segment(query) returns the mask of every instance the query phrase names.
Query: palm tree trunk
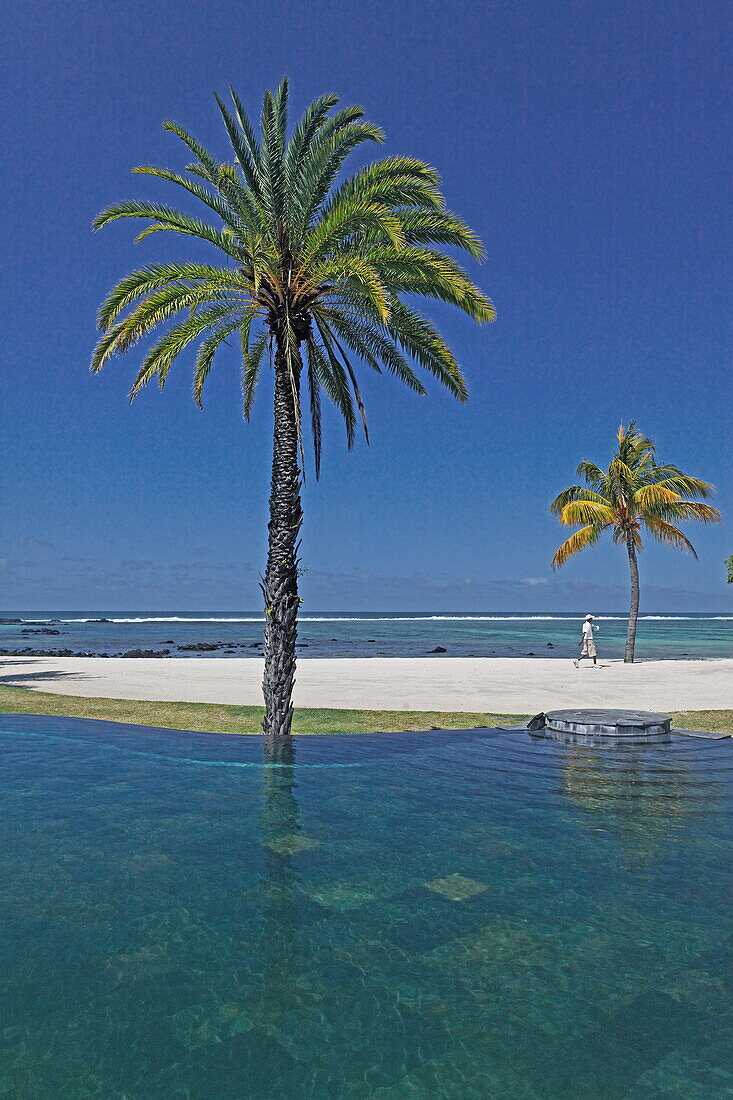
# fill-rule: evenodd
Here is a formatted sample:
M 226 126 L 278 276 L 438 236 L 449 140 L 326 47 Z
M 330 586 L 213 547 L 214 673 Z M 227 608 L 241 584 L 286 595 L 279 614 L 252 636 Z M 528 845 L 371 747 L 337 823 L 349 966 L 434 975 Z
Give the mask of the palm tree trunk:
M 636 551 L 632 536 L 627 534 L 627 549 L 629 561 L 631 580 L 631 599 L 626 642 L 624 659 L 624 663 L 633 663 L 634 659 L 635 643 L 639 604 L 639 577 Z
M 265 601 L 265 631 L 263 692 L 265 705 L 263 732 L 267 737 L 283 737 L 290 734 L 293 710 L 292 699 L 296 662 L 297 619 L 299 606 L 298 589 L 298 537 L 302 519 L 298 454 L 297 402 L 300 365 L 296 366 L 295 393 L 282 349 L 278 346 L 275 358 L 274 424 L 273 459 L 269 505 L 268 552 L 266 571 L 262 588 Z

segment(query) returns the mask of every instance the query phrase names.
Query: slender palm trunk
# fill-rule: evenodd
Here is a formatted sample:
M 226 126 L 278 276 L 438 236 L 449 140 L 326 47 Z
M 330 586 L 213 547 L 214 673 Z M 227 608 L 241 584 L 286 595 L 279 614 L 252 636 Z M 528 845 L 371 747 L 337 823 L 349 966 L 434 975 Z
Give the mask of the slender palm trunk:
M 296 402 L 297 398 L 282 350 L 279 346 L 275 358 L 274 424 L 273 459 L 269 508 L 269 527 L 268 556 L 263 588 L 265 603 L 265 631 L 263 692 L 265 705 L 263 732 L 267 737 L 283 737 L 290 734 L 292 717 L 292 693 L 295 675 L 298 607 L 298 537 L 302 519 Z
M 633 537 L 629 534 L 627 538 L 627 548 L 631 579 L 631 599 L 626 642 L 624 659 L 624 663 L 633 663 L 639 604 L 639 577 L 637 560 Z

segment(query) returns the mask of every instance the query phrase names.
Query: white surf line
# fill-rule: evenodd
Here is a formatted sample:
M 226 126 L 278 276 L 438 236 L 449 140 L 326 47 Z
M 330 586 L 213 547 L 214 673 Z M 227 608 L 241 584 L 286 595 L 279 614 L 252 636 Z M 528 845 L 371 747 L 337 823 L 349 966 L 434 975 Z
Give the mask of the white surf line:
M 357 624 L 379 622 L 519 622 L 565 622 L 572 625 L 581 616 L 533 615 L 477 615 L 468 615 L 372 616 L 368 617 L 342 616 L 301 616 L 299 622 L 323 623 L 344 622 Z M 182 624 L 215 623 L 221 624 L 264 623 L 264 616 L 233 617 L 200 617 L 188 618 L 173 616 L 169 617 L 125 617 L 105 619 L 87 618 L 22 619 L 17 625 L 32 623 L 85 624 L 96 625 L 132 625 L 150 623 L 178 623 Z M 660 615 L 648 614 L 639 616 L 639 621 L 677 622 L 682 621 L 700 622 L 733 621 L 733 616 L 723 615 L 698 616 L 692 615 Z M 600 622 L 625 622 L 629 616 L 621 615 L 599 615 L 595 619 Z

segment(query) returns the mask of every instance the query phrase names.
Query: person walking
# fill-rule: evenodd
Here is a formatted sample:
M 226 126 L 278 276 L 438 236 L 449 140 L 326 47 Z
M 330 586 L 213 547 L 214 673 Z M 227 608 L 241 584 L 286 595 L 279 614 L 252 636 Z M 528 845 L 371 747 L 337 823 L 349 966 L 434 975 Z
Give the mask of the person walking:
M 581 637 L 578 645 L 582 648 L 578 658 L 573 661 L 575 667 L 578 668 L 581 660 L 585 657 L 592 658 L 593 666 L 597 668 L 597 654 L 593 634 L 594 628 L 593 624 L 594 616 L 590 614 L 586 616 L 582 628 Z

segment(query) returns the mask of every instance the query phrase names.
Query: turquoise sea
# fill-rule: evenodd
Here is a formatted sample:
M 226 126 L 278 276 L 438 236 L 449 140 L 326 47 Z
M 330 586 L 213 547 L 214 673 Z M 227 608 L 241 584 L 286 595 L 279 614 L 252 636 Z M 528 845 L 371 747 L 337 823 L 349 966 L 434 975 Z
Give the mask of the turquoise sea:
M 567 747 L 521 734 L 490 731 L 294 739 L 276 748 L 258 738 L 191 734 L 63 718 L 0 715 L 0 1097 L 15 1100 L 709 1100 L 733 1096 L 733 942 L 730 925 L 733 765 L 732 743 L 677 738 L 668 746 L 609 749 Z
M 583 614 L 475 613 L 302 612 L 299 639 L 305 657 L 423 656 L 440 647 L 450 656 L 575 656 Z M 10 611 L 0 618 L 0 652 L 26 649 L 116 655 L 140 648 L 177 657 L 253 655 L 262 639 L 263 619 L 261 612 L 229 612 L 107 615 L 103 611 L 96 615 L 50 613 L 47 617 Z M 696 658 L 733 656 L 733 614 L 642 614 L 638 625 L 637 654 L 640 658 Z M 623 614 L 597 614 L 596 644 L 601 657 L 622 657 L 627 621 Z M 190 646 L 216 647 L 194 649 Z

